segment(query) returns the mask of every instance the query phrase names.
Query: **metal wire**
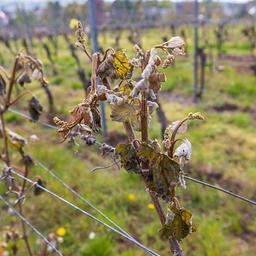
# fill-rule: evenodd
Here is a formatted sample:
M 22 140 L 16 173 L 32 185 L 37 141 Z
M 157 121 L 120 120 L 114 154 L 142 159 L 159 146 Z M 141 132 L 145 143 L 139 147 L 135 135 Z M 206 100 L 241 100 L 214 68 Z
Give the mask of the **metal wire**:
M 251 204 L 256 205 L 256 201 L 252 200 L 240 195 L 223 188 L 215 186 L 206 182 L 201 181 L 201 180 L 190 177 L 185 175 L 184 178 L 191 181 L 208 187 L 222 192 L 246 202 Z M 31 120 L 31 118 L 20 112 L 15 110 L 10 110 L 13 112 L 30 120 Z M 41 124 L 48 127 L 50 126 L 52 126 L 42 122 L 39 124 Z M 49 127 L 52 128 L 56 129 L 56 127 Z M 100 145 L 102 144 L 98 142 L 97 144 Z
M 62 197 L 53 192 L 38 184 L 38 183 L 31 180 L 25 177 L 12 169 L 11 168 L 11 172 L 21 178 L 41 189 L 59 200 L 75 209 L 81 213 L 85 215 L 114 232 L 125 238 L 129 241 L 134 244 L 138 247 L 142 249 L 148 253 L 148 254 L 156 256 L 161 256 L 148 248 L 142 244 L 128 236 L 99 219 L 93 215 L 80 208 Z
M 36 163 L 44 170 L 57 180 L 65 187 L 80 199 L 93 209 L 107 220 L 122 232 L 133 239 L 135 239 L 133 237 L 124 230 L 112 220 L 96 207 L 93 205 L 86 199 L 73 189 L 67 184 L 59 177 L 53 172 L 48 168 L 41 162 L 34 158 L 33 158 Z M 29 120 L 32 120 L 29 116 L 25 114 L 13 109 L 8 109 L 12 112 Z M 58 128 L 56 127 L 51 125 L 43 122 L 39 122 L 40 124 L 49 128 L 56 129 Z M 102 144 L 98 142 L 95 144 L 100 145 Z
M 14 214 L 18 217 L 26 224 L 39 236 L 43 239 L 45 243 L 51 247 L 59 256 L 63 256 L 63 255 L 48 239 L 36 228 L 22 215 L 7 201 L 1 196 L 0 195 L 0 200 L 11 209 Z
M 207 183 L 197 179 L 193 178 L 189 176 L 184 175 L 184 178 L 193 182 L 209 187 L 222 192 L 239 199 L 251 204 L 256 205 L 256 201 L 254 201 L 252 200 L 235 193 L 223 188 Z
M 41 162 L 34 158 L 33 158 L 36 163 L 44 170 L 57 180 L 65 187 L 80 199 L 93 209 L 107 220 L 122 232 L 133 239 L 135 239 L 130 235 L 112 220 L 96 207 L 93 205 L 86 199 L 73 189 L 67 184 L 59 177 L 53 172 L 48 168 Z M 32 120 L 29 116 L 25 114 L 13 109 L 8 109 L 12 112 L 29 120 Z M 55 127 L 49 124 L 43 122 L 39 122 L 40 124 L 49 128 L 57 129 L 57 127 Z M 95 144 L 100 145 L 102 144 L 98 142 Z
M 72 188 L 66 183 L 58 176 L 52 171 L 48 168 L 43 163 L 38 160 L 34 158 L 33 159 L 40 167 L 54 178 L 60 183 L 67 189 L 71 192 L 81 200 L 107 220 L 123 233 L 130 237 L 130 238 L 134 239 L 133 237 L 124 230 L 117 224 L 106 215 L 100 210 L 96 207 L 90 202 L 86 199 L 80 194 Z
M 7 109 L 11 112 L 12 112 L 31 121 L 33 122 L 33 119 L 29 116 L 23 113 L 18 111 L 11 108 Z M 36 122 L 39 123 L 44 126 L 48 128 L 55 129 L 56 131 L 57 127 L 56 126 L 43 122 L 39 120 Z

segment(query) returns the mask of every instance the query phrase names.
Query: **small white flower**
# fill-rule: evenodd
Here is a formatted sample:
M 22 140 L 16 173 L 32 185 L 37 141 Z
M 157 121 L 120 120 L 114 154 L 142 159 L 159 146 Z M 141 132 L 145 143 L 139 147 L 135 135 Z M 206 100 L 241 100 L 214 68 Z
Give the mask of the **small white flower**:
M 57 240 L 59 243 L 63 243 L 64 241 L 63 237 L 58 236 L 57 239 Z
M 39 245 L 42 243 L 41 239 L 36 239 L 36 244 Z
M 184 139 L 182 144 L 175 150 L 174 157 L 183 158 L 188 161 L 189 160 L 190 160 L 192 153 L 192 146 L 189 140 L 188 139 Z
M 89 235 L 89 239 L 93 240 L 96 236 L 96 233 L 94 232 L 90 232 Z

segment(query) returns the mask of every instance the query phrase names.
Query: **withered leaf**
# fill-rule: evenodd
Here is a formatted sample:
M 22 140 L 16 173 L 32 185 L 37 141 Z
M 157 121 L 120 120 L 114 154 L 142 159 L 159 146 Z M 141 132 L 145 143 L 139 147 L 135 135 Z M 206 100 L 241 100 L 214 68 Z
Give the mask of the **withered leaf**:
M 123 102 L 122 104 L 116 105 L 111 105 L 112 112 L 111 113 L 111 117 L 113 121 L 122 122 L 124 122 L 132 118 L 135 114 L 135 109 L 133 105 L 128 103 L 129 102 Z
M 27 140 L 18 134 L 14 132 L 9 129 L 6 129 L 7 137 L 7 139 L 11 146 L 15 149 L 19 151 L 23 148 L 26 143 L 27 145 Z
M 80 120 L 84 120 L 84 123 L 87 124 L 91 124 L 93 121 L 93 117 L 90 106 L 89 106 L 85 104 L 81 103 L 82 104 L 78 104 L 71 112 L 71 115 L 74 121 L 75 120 L 79 120 L 78 123 L 82 121 Z
M 179 241 L 183 239 L 191 233 L 196 231 L 196 227 L 192 222 L 192 214 L 187 210 L 183 208 L 179 209 L 171 209 L 172 213 L 171 218 L 169 215 L 168 223 L 164 224 L 162 229 L 160 230 L 160 234 L 163 239 L 167 239 L 171 236 L 173 236 Z
M 94 107 L 96 108 L 92 108 L 91 112 L 92 111 L 93 120 L 92 127 L 91 127 L 93 131 L 98 132 L 100 130 L 101 126 L 101 119 L 100 110 L 99 112 L 98 108 Z
M 138 150 L 138 156 L 147 161 L 148 161 L 150 170 L 152 173 L 152 181 L 148 183 L 149 189 L 155 192 L 165 200 L 168 201 L 174 196 L 175 192 L 175 188 L 179 183 L 180 179 L 181 171 L 179 164 L 164 154 L 156 151 L 153 147 L 146 144 L 142 144 Z
M 21 163 L 28 167 L 34 166 L 33 165 L 34 163 L 32 157 L 31 156 L 27 154 L 23 154 L 21 161 Z
M 190 160 L 192 153 L 192 146 L 189 140 L 188 139 L 184 139 L 182 144 L 176 149 L 174 153 L 174 157 L 178 157 L 179 158 L 183 157 L 186 161 Z
M 42 189 L 36 185 L 35 184 L 34 191 L 34 195 L 37 196 L 43 193 L 45 191 Z M 35 179 L 37 184 L 40 186 L 45 188 L 46 185 L 44 181 L 41 177 L 36 177 L 36 179 Z
M 93 131 L 98 132 L 101 127 L 101 120 L 100 113 L 98 109 L 98 99 L 97 95 L 94 90 L 91 90 L 87 95 L 83 102 L 77 105 L 71 112 L 71 117 L 72 117 L 70 121 L 66 122 L 56 117 L 53 119 L 55 123 L 59 126 L 58 132 L 60 133 L 64 140 L 67 138 L 73 128 L 79 124 L 83 121 L 86 126 Z
M 132 67 L 129 62 L 125 54 L 122 50 L 121 50 L 114 52 L 114 65 L 116 74 L 122 79 L 126 79 L 129 75 L 130 77 L 132 72 Z
M 113 79 L 117 79 L 118 77 L 119 76 L 115 73 L 114 58 L 112 54 L 110 55 L 108 55 L 104 61 L 100 64 L 97 70 L 97 73 L 102 79 L 108 76 Z
M 131 93 L 133 87 L 131 83 L 123 83 L 118 87 L 120 88 L 118 88 L 120 92 L 121 92 L 123 96 L 125 96 L 129 97 Z
M 39 101 L 36 97 L 33 96 L 29 101 L 28 107 L 29 113 L 33 121 L 38 121 L 39 118 L 42 113 L 43 109 L 43 108 Z
M 133 172 L 138 173 L 140 172 L 140 167 L 139 163 L 134 146 L 131 144 L 118 144 L 116 147 L 116 153 L 120 155 L 122 167 L 129 172 Z

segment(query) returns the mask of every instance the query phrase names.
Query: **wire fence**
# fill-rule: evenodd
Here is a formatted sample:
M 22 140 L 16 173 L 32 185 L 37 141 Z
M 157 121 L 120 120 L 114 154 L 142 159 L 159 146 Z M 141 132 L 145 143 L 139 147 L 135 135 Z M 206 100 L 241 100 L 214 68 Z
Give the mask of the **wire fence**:
M 98 223 L 127 240 L 132 244 L 142 249 L 150 255 L 160 256 L 160 255 L 139 242 L 133 237 L 110 218 L 104 213 L 95 206 L 88 200 L 83 196 L 72 188 L 63 180 L 39 160 L 33 158 L 34 162 L 43 170 L 53 177 L 56 180 L 65 188 L 78 198 L 97 213 L 107 221 L 111 224 L 109 224 L 98 218 L 94 215 L 86 211 L 59 195 L 55 193 L 34 181 L 24 176 L 17 172 L 13 169 L 11 169 L 11 173 L 26 181 L 30 183 L 34 186 L 44 191 L 56 199 L 69 206 Z M 228 190 L 218 186 L 213 185 L 195 178 L 189 177 L 191 176 L 184 175 L 185 179 L 190 181 L 224 193 L 238 199 L 243 201 L 252 205 L 256 205 L 256 201 L 250 199 Z M 43 239 L 45 243 L 53 249 L 58 255 L 63 255 L 50 241 L 21 214 L 7 201 L 0 195 L 0 200 L 11 209 L 14 214 L 18 217 L 27 225 L 39 236 Z M 29 116 L 19 111 L 12 109 L 8 110 L 28 120 L 33 121 Z M 47 123 L 40 121 L 38 123 L 45 127 L 56 130 L 57 127 Z M 97 141 L 98 146 L 103 144 Z
M 36 182 L 20 174 L 13 169 L 11 169 L 11 173 L 15 174 L 15 175 L 24 180 L 32 184 L 36 187 L 44 191 L 55 198 L 73 208 L 82 214 L 90 218 L 98 223 L 102 225 L 121 236 L 126 239 L 133 244 L 147 252 L 148 254 L 156 256 L 161 256 L 148 248 L 136 240 L 114 228 L 108 224 L 86 211 L 62 197 L 46 188 L 45 187 L 40 185 Z
M 123 233 L 133 239 L 135 239 L 123 229 L 100 210 L 96 207 L 90 202 L 86 199 L 80 194 L 72 188 L 58 176 L 52 171 L 48 168 L 41 162 L 34 158 L 33 159 L 43 170 L 49 174 L 61 184 L 73 194 L 90 207 L 103 217 L 112 224 Z
M 252 200 L 235 193 L 223 188 L 210 184 L 206 182 L 204 182 L 200 180 L 185 175 L 184 178 L 188 180 L 202 185 L 222 192 L 236 198 L 251 204 L 254 205 L 256 205 L 256 201 Z
M 19 218 L 20 218 L 22 222 L 23 222 L 33 230 L 39 237 L 43 239 L 45 243 L 53 249 L 59 256 L 63 256 L 63 255 L 48 239 L 36 228 L 29 222 L 29 220 L 22 215 L 6 200 L 0 195 L 0 199 L 7 207 L 11 209 L 13 214 L 14 214 Z
M 222 192 L 233 197 L 241 200 L 245 202 L 249 203 L 253 205 L 256 205 L 256 201 L 245 197 L 233 192 L 218 186 L 213 185 L 195 178 L 185 175 L 184 178 L 195 183 L 200 184 L 204 186 L 206 186 L 215 190 L 217 190 Z M 18 111 L 13 109 L 8 109 L 12 112 L 17 114 L 18 115 L 31 121 L 32 119 L 27 115 Z M 40 121 L 39 123 L 44 126 L 48 128 L 58 129 L 56 127 Z M 102 143 L 98 142 L 97 143 L 98 145 L 102 145 Z

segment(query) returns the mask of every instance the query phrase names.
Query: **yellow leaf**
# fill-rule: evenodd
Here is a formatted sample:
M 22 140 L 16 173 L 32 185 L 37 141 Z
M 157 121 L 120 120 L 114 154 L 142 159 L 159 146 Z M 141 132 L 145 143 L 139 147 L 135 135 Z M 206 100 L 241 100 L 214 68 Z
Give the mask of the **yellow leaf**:
M 80 21 L 74 18 L 72 18 L 69 23 L 70 30 L 71 29 L 75 29 L 77 26 L 79 22 Z
M 121 95 L 127 96 L 129 97 L 131 93 L 132 89 L 132 85 L 128 83 L 124 83 L 119 86 L 119 91 L 123 94 Z
M 19 150 L 23 148 L 26 143 L 27 145 L 27 141 L 21 136 L 15 133 L 8 129 L 6 129 L 7 138 L 8 142 L 14 149 Z
M 123 79 L 127 79 L 126 78 L 132 70 L 132 66 L 130 65 L 128 60 L 125 54 L 122 50 L 121 50 L 114 52 L 114 61 L 115 71 L 118 76 Z

